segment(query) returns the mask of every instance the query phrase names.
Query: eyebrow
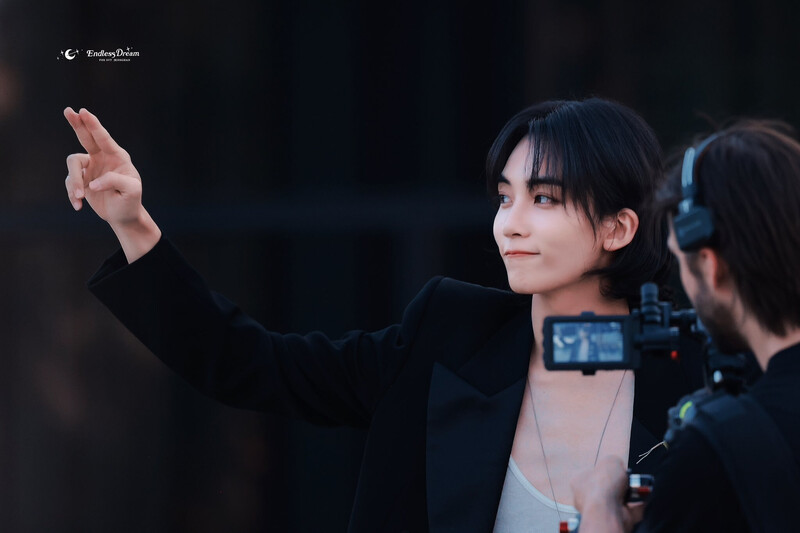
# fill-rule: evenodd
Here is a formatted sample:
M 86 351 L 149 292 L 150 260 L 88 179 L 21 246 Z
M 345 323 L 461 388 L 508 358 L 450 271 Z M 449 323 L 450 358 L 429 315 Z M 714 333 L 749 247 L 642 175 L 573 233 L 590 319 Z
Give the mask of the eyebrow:
M 526 180 L 527 187 L 530 189 L 540 185 L 555 186 L 563 188 L 563 183 L 561 179 L 551 176 L 542 176 L 540 177 L 533 177 Z M 497 180 L 498 184 L 501 183 L 510 184 L 510 182 L 506 176 L 501 173 Z

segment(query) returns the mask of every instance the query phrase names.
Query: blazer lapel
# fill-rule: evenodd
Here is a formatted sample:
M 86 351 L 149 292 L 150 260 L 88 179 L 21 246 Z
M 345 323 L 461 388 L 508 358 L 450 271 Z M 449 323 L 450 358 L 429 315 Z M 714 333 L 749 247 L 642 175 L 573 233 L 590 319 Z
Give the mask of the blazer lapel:
M 490 531 L 493 526 L 510 454 L 523 395 L 533 337 L 529 312 L 520 312 L 494 335 L 483 348 L 458 369 L 451 369 L 440 363 L 435 363 L 431 380 L 427 420 L 426 463 L 429 524 L 431 533 L 451 532 Z
M 431 533 L 482 531 L 490 531 L 494 524 L 523 395 L 533 337 L 530 320 L 530 308 L 526 306 L 510 320 L 472 357 L 461 354 L 442 354 L 443 363 L 434 363 L 428 403 L 426 454 L 426 475 L 429 524 Z M 652 422 L 664 419 L 667 408 L 689 391 L 683 371 L 677 365 L 648 358 L 637 372 L 629 457 L 629 467 L 636 473 L 652 473 L 667 452 L 663 446 L 658 446 L 637 465 L 639 456 L 661 441 L 661 428 Z

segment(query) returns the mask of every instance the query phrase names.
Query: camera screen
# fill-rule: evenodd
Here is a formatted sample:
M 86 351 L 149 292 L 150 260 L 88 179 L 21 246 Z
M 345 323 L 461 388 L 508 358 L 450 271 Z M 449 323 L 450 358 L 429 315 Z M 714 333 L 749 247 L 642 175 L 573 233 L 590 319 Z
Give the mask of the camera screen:
M 560 363 L 622 362 L 624 357 L 624 343 L 622 322 L 618 321 L 598 322 L 553 322 L 552 328 L 553 362 Z

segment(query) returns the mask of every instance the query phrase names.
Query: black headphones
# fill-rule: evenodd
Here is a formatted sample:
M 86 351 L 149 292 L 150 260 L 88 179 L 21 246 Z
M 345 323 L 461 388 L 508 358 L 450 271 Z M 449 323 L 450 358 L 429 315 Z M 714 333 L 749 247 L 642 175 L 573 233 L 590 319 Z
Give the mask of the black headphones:
M 683 198 L 678 207 L 678 213 L 673 219 L 673 226 L 679 247 L 683 252 L 692 252 L 697 250 L 708 243 L 714 234 L 715 229 L 709 209 L 702 204 L 696 181 L 696 167 L 705 150 L 709 144 L 718 138 L 718 134 L 713 134 L 707 138 L 695 148 L 691 147 L 686 150 L 683 161 L 681 177 Z

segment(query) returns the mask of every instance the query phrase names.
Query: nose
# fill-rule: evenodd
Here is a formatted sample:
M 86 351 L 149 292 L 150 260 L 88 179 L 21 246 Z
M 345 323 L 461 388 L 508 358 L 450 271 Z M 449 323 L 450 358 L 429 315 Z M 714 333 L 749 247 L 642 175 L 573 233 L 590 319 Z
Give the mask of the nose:
M 519 203 L 517 203 L 504 210 L 503 217 L 501 221 L 502 232 L 505 237 L 525 237 L 529 235 L 529 222 L 527 219 L 525 211 Z

